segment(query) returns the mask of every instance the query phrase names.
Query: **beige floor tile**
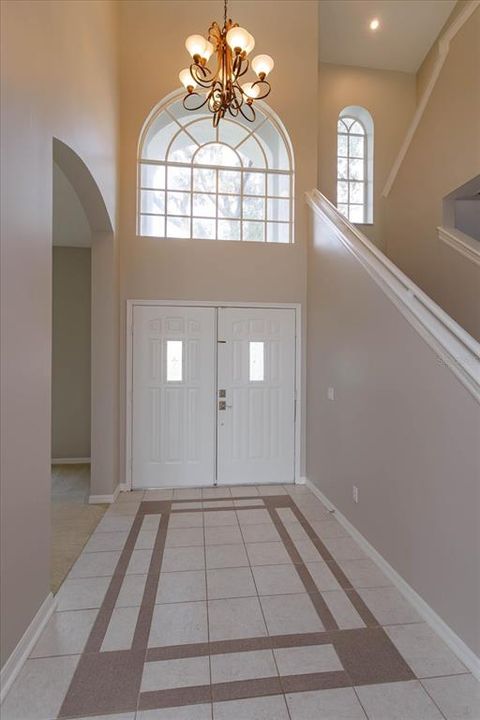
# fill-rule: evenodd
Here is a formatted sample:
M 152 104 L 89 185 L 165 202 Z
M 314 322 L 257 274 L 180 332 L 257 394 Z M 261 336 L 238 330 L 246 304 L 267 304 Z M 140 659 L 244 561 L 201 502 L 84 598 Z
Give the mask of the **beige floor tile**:
M 299 674 L 318 673 L 330 672 L 343 670 L 343 667 L 333 646 L 325 644 L 301 647 L 280 648 L 273 651 L 280 675 L 286 676 Z
M 144 592 L 147 575 L 145 574 L 136 574 L 134 575 L 125 575 L 123 579 L 119 594 L 115 606 L 116 608 L 125 607 L 131 607 L 138 606 L 141 604 Z
M 170 514 L 169 524 L 168 528 L 180 528 L 199 527 L 203 527 L 203 512 L 190 512 L 186 512 Z
M 96 529 L 96 532 L 105 532 L 130 531 L 132 525 L 134 520 L 134 516 L 128 515 L 127 516 L 121 515 L 116 515 L 114 516 L 105 514 Z
M 401 682 L 357 687 L 356 691 L 369 720 L 427 720 L 443 720 L 442 714 L 418 681 Z
M 290 539 L 295 540 L 307 541 L 309 537 L 307 533 L 304 529 L 300 522 L 296 521 L 294 522 L 288 522 L 284 523 L 286 529 Z
M 382 572 L 374 562 L 368 558 L 362 559 L 340 561 L 339 565 L 351 583 L 353 587 L 360 588 L 383 587 L 392 585 L 391 581 Z
M 204 542 L 204 531 L 203 527 L 194 527 L 192 528 L 169 528 L 166 537 L 166 547 L 184 547 L 203 546 Z
M 97 578 L 67 579 L 63 584 L 60 589 L 57 596 L 57 610 L 61 611 L 100 608 L 111 580 L 111 577 L 99 577 Z
M 171 572 L 191 570 L 200 570 L 205 568 L 205 552 L 203 547 L 173 547 L 165 548 L 162 563 L 162 572 L 168 573 Z
M 220 511 L 206 511 L 204 514 L 204 521 L 205 527 L 233 526 L 237 526 L 238 524 L 236 513 L 234 510 L 227 510 L 223 511 L 219 510 Z
M 31 653 L 32 658 L 78 654 L 82 653 L 98 612 L 97 608 L 90 610 L 80 610 L 68 612 L 55 612 L 50 619 Z
M 173 500 L 200 500 L 202 497 L 202 488 L 178 488 L 173 490 Z
M 246 507 L 255 507 L 257 506 L 264 507 L 265 504 L 262 498 L 242 498 L 240 499 L 234 499 L 233 502 L 234 506 L 239 508 Z
M 254 597 L 246 598 L 210 600 L 208 604 L 210 635 L 212 641 L 228 639 L 235 639 L 261 636 L 265 636 L 267 632 L 258 598 Z
M 82 553 L 72 568 L 67 579 L 75 579 L 92 577 L 95 578 L 105 576 L 112 576 L 114 572 L 120 557 L 120 551 L 108 551 L 110 552 Z
M 133 550 L 126 572 L 127 575 L 132 574 L 144 574 L 148 573 L 152 555 L 152 549 L 144 549 L 142 550 Z
M 128 537 L 128 531 L 119 531 L 115 532 L 94 532 L 85 546 L 84 553 L 108 551 L 115 551 L 122 550 Z
M 421 682 L 445 716 L 447 720 L 478 720 L 480 717 L 480 683 L 471 674 L 461 675 L 424 680 Z
M 232 682 L 257 678 L 274 677 L 278 674 L 273 655 L 271 650 L 262 650 L 260 651 L 252 651 L 215 655 L 211 656 L 211 663 L 212 683 L 217 683 Z
M 351 537 L 336 537 L 334 538 L 324 538 L 323 541 L 324 544 L 337 562 L 345 560 L 363 559 L 367 557 L 364 552 L 356 542 Z
M 248 485 L 244 486 L 231 486 L 230 489 L 231 496 L 235 498 L 248 497 L 254 497 L 259 495 L 257 487 L 253 485 Z
M 281 542 L 262 542 L 260 543 L 247 543 L 246 548 L 251 566 L 260 565 L 287 564 L 291 564 L 292 561 L 283 543 Z
M 205 602 L 183 602 L 176 604 L 155 605 L 148 644 L 150 647 L 208 642 L 207 610 Z
M 322 561 L 323 562 L 306 563 L 306 566 L 318 590 L 323 591 L 336 590 L 340 589 L 340 585 L 326 563 Z
M 202 499 L 214 499 L 219 497 L 224 498 L 231 497 L 230 487 L 226 486 L 216 486 L 218 487 L 202 488 Z
M 146 549 L 152 549 L 154 546 L 157 534 L 156 530 L 141 530 L 138 535 L 135 544 L 135 550 Z
M 131 649 L 132 643 L 140 607 L 121 607 L 114 609 L 101 647 L 101 652 Z
M 258 491 L 261 496 L 268 496 L 287 495 L 286 491 L 282 485 L 273 484 L 271 485 L 263 485 L 257 486 Z
M 256 596 L 257 594 L 255 585 L 250 568 L 244 567 L 234 568 L 215 569 L 207 570 L 207 593 L 209 599 L 233 598 L 240 597 Z
M 154 490 L 146 490 L 143 500 L 146 501 L 170 501 L 173 497 L 173 489 L 156 489 Z
M 213 704 L 213 716 L 214 720 L 289 720 L 289 717 L 284 697 L 280 695 L 276 696 L 263 697 L 230 701 Z
M 242 526 L 241 530 L 245 543 L 270 542 L 275 541 L 280 542 L 281 538 L 273 523 L 261 523 L 263 524 L 245 525 Z
M 149 662 L 145 663 L 141 683 L 141 692 L 147 692 L 175 688 L 193 686 L 210 685 L 210 677 L 209 656 L 203 656 L 201 657 L 196 657 L 162 661 Z
M 334 520 L 328 520 L 318 521 L 311 523 L 312 528 L 318 537 L 322 540 L 330 538 L 343 537 L 349 536 L 346 530 L 337 520 L 333 519 Z
M 414 624 L 390 626 L 385 631 L 418 678 L 423 678 L 459 674 L 468 672 L 466 668 L 448 647 L 426 623 L 414 623 Z
M 357 591 L 372 612 L 381 625 L 404 624 L 409 623 L 420 622 L 421 618 L 416 611 L 395 587 L 385 587 L 383 588 L 361 588 Z
M 139 711 L 136 716 L 136 720 L 212 720 L 212 706 L 209 704 L 199 704 L 187 706 L 166 708 L 146 711 Z
M 305 592 L 304 586 L 294 566 L 285 564 L 276 564 L 278 565 L 260 566 L 253 567 L 252 570 L 259 595 L 268 595 L 283 594 L 300 593 Z
M 176 603 L 188 601 L 202 601 L 206 599 L 205 570 L 200 570 L 177 572 L 161 573 L 159 581 L 156 599 L 156 603 L 160 604 L 169 603 Z
M 366 720 L 366 716 L 352 688 L 342 688 L 308 692 L 287 694 L 286 698 L 291 720 Z M 391 720 L 385 717 L 381 720 Z
M 236 544 L 243 544 L 243 539 L 239 526 L 222 526 L 218 527 L 205 527 L 205 545 L 211 545 Z
M 340 629 L 352 629 L 365 627 L 364 623 L 354 606 L 352 604 L 347 594 L 342 590 L 332 590 L 334 591 L 322 592 L 322 596 L 336 621 Z
M 243 544 L 231 544 L 229 545 L 214 545 L 206 547 L 206 565 L 208 569 L 235 567 L 241 567 L 248 566 L 249 563 L 245 548 Z
M 237 509 L 237 515 L 240 525 L 241 526 L 254 524 L 267 523 L 272 523 L 272 521 L 269 512 L 265 509 Z
M 320 632 L 324 630 L 323 626 L 308 595 L 306 594 L 292 594 L 288 595 L 265 596 L 260 598 L 261 603 L 268 629 L 269 635 Z
M 308 540 L 293 540 L 293 542 L 304 563 L 311 562 L 322 562 L 322 557 L 311 540 L 307 539 Z
M 2 720 L 49 720 L 56 718 L 58 714 L 74 673 L 79 659 L 78 655 L 54 657 L 27 660 L 10 690 L 2 706 L 1 713 Z

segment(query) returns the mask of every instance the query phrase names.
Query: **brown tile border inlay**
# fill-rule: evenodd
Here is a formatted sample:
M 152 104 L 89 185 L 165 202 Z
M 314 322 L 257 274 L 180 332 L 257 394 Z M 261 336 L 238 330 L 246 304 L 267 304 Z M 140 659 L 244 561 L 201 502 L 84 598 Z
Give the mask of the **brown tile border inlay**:
M 151 709 L 211 702 L 292 692 L 414 679 L 414 675 L 328 550 L 317 536 L 291 496 L 287 495 L 261 497 L 314 606 L 326 632 L 272 636 L 153 648 L 147 648 L 170 515 L 174 513 L 258 510 L 260 506 L 222 507 L 172 509 L 172 503 L 189 503 L 193 500 L 142 501 L 133 523 L 113 576 L 58 716 L 62 718 L 125 712 L 137 709 Z M 345 670 L 340 671 L 238 681 L 202 686 L 170 689 L 140 693 L 140 685 L 145 662 L 257 650 L 327 644 L 333 645 Z M 131 649 L 112 652 L 100 651 L 144 517 L 150 514 L 161 514 Z M 290 508 L 368 627 L 344 631 L 339 628 L 277 512 L 277 508 Z M 219 501 L 233 498 L 212 498 Z

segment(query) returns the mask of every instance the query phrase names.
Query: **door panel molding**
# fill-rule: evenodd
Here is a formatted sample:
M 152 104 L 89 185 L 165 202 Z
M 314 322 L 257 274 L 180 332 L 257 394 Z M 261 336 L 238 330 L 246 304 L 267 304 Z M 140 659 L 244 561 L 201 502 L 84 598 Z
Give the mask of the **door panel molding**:
M 126 299 L 126 370 L 125 385 L 126 389 L 125 416 L 126 435 L 125 440 L 125 481 L 122 490 L 132 490 L 133 460 L 132 452 L 133 446 L 133 322 L 134 310 L 135 306 L 170 307 L 186 308 L 191 307 L 202 308 L 248 308 L 271 309 L 290 309 L 295 311 L 295 370 L 294 431 L 295 435 L 294 444 L 295 483 L 302 483 L 303 479 L 301 475 L 302 419 L 301 371 L 302 367 L 302 316 L 300 303 L 278 303 L 227 301 L 169 300 L 156 300 Z M 218 369 L 215 365 L 215 372 L 216 378 Z M 216 452 L 215 469 L 218 459 Z M 217 361 L 217 353 L 215 353 L 215 364 Z M 217 321 L 216 317 L 215 330 L 217 331 Z

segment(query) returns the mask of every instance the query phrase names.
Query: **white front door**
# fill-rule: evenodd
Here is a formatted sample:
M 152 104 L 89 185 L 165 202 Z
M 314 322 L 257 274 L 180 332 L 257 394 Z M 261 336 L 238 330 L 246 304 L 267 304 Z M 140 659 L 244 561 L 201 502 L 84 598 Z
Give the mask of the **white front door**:
M 145 488 L 204 485 L 212 485 L 215 480 L 215 326 L 216 308 L 187 307 L 133 306 L 132 439 L 132 485 L 136 488 Z
M 295 310 L 289 309 L 236 308 L 220 308 L 218 318 L 218 387 L 217 484 L 238 484 L 289 483 L 294 481 L 295 361 Z

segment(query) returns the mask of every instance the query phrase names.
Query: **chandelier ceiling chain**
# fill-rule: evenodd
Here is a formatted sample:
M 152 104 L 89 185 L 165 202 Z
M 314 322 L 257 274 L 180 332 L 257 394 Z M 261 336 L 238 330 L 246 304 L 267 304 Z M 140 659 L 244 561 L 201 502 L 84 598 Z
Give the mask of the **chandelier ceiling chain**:
M 216 21 L 210 26 L 207 39 L 200 35 L 192 35 L 187 38 L 185 45 L 193 60 L 192 64 L 179 73 L 179 78 L 188 92 L 183 101 L 185 109 L 195 111 L 205 106 L 213 115 L 213 124 L 215 128 L 227 113 L 236 118 L 239 114 L 252 123 L 255 119 L 254 100 L 266 98 L 272 90 L 267 78 L 274 66 L 274 60 L 268 55 L 257 55 L 250 63 L 247 57 L 256 44 L 251 34 L 228 18 L 228 0 L 224 0 L 224 21 L 222 29 Z M 251 66 L 256 76 L 256 80 L 240 84 L 239 80 L 244 77 Z M 215 52 L 217 65 L 214 73 L 206 64 Z M 202 90 L 195 92 L 197 86 Z

